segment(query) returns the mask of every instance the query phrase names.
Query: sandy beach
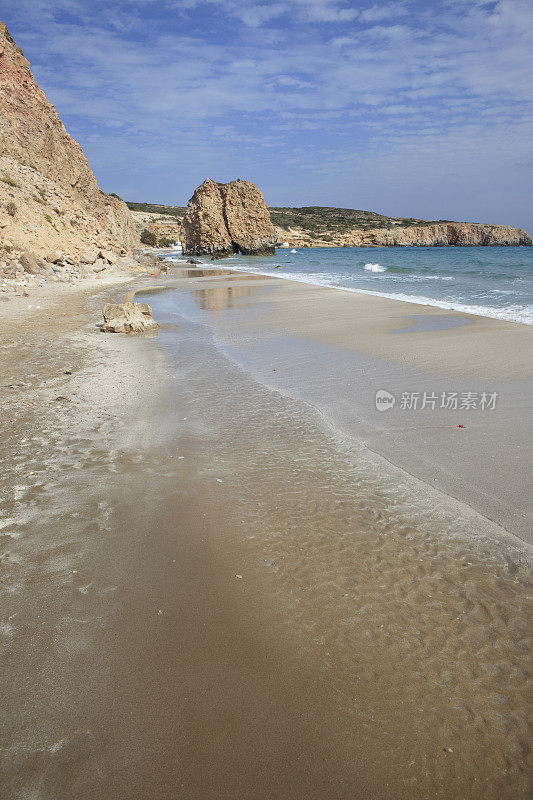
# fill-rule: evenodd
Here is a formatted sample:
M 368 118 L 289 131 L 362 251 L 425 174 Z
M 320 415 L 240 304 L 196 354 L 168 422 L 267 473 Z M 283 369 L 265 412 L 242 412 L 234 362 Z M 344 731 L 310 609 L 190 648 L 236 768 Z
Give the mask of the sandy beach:
M 3 416 L 1 526 L 3 703 L 0 788 L 8 798 L 249 798 L 406 798 L 526 798 L 530 789 L 530 517 L 526 443 L 531 441 L 531 329 L 526 326 L 341 291 L 226 271 L 180 268 L 168 278 L 86 283 L 6 303 L 0 373 Z M 102 335 L 98 328 L 103 300 L 134 296 L 149 302 L 161 327 L 155 336 Z M 494 410 L 401 409 L 401 394 L 422 392 L 497 393 Z M 393 409 L 378 412 L 374 396 L 382 388 L 398 398 Z
M 533 330 L 528 326 L 372 296 L 284 280 L 260 280 L 260 276 L 232 277 L 229 289 L 209 277 L 209 270 L 201 275 L 192 306 L 186 295 L 174 304 L 192 319 L 205 321 L 214 329 L 219 347 L 264 385 L 308 403 L 319 410 L 338 435 L 356 438 L 397 466 L 470 506 L 528 543 L 533 544 L 533 516 L 524 468 L 532 463 L 531 418 Z M 397 398 L 394 409 L 383 412 L 376 409 L 375 392 L 385 389 Z M 480 397 L 495 394 L 495 408 L 480 408 Z M 476 407 L 471 408 L 461 399 L 469 392 Z M 441 408 L 455 394 L 455 407 Z M 239 313 L 218 313 L 233 307 L 239 307 Z M 402 395 L 406 395 L 408 407 L 401 408 Z

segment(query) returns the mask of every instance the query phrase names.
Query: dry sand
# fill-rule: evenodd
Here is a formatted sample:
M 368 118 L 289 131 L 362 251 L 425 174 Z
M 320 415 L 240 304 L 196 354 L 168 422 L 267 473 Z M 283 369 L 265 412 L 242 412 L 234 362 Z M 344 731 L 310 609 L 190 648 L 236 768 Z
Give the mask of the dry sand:
M 360 370 L 398 362 L 415 372 L 441 360 L 434 372 L 493 380 L 512 387 L 521 379 L 522 326 L 490 329 L 516 345 L 494 345 L 494 359 L 483 357 L 475 322 L 445 331 L 458 345 L 442 349 L 442 335 L 386 332 L 411 325 L 402 303 L 372 301 L 366 321 L 360 297 L 234 275 L 204 275 L 196 271 L 173 278 L 178 291 L 150 295 L 161 329 L 157 338 L 104 336 L 95 327 L 103 296 L 117 298 L 125 289 L 99 286 L 45 300 L 39 313 L 12 315 L 1 357 L 3 415 L 1 532 L 3 693 L 0 785 L 6 798 L 67 798 L 307 798 L 513 798 L 529 796 L 530 602 L 525 546 L 471 507 L 428 485 L 362 445 L 373 423 L 360 404 L 361 436 L 356 439 L 346 401 L 333 403 L 351 362 Z M 316 376 L 329 357 L 328 377 L 319 387 Z

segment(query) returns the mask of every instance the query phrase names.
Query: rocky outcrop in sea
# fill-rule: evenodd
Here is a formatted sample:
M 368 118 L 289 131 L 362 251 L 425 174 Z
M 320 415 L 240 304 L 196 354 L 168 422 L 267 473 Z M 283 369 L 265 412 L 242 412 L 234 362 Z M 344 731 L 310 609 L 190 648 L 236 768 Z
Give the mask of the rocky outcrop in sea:
M 269 212 L 261 192 L 254 184 L 243 180 L 236 180 L 225 184 L 206 179 L 195 191 L 189 202 L 182 226 L 182 242 L 184 255 L 210 255 L 216 258 L 221 258 L 237 253 L 245 255 L 270 255 L 275 252 L 276 232 L 270 218 Z

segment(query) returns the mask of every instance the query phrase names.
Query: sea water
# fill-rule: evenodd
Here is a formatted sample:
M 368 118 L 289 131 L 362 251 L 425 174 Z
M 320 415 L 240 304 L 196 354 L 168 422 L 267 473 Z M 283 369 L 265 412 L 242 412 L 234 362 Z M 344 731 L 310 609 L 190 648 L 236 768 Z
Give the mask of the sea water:
M 326 248 L 278 249 L 272 257 L 247 257 L 238 255 L 216 262 L 216 267 L 237 268 L 252 272 L 353 291 L 380 295 L 396 299 L 528 324 L 533 324 L 533 248 L 527 247 L 398 247 L 374 248 Z

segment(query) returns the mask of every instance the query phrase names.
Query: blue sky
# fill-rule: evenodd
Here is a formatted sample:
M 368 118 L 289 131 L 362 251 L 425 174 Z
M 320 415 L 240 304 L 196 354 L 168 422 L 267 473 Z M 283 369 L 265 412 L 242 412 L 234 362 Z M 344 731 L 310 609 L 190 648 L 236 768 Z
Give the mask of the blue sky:
M 335 0 L 69 0 L 0 0 L 0 16 L 32 64 L 33 73 L 72 135 L 80 142 L 102 188 L 132 200 L 184 204 L 205 176 L 224 181 L 239 177 L 258 183 L 270 205 L 333 205 L 373 210 L 392 215 L 508 223 L 533 230 L 532 166 L 533 4 L 530 0 L 392 0 L 384 2 Z

